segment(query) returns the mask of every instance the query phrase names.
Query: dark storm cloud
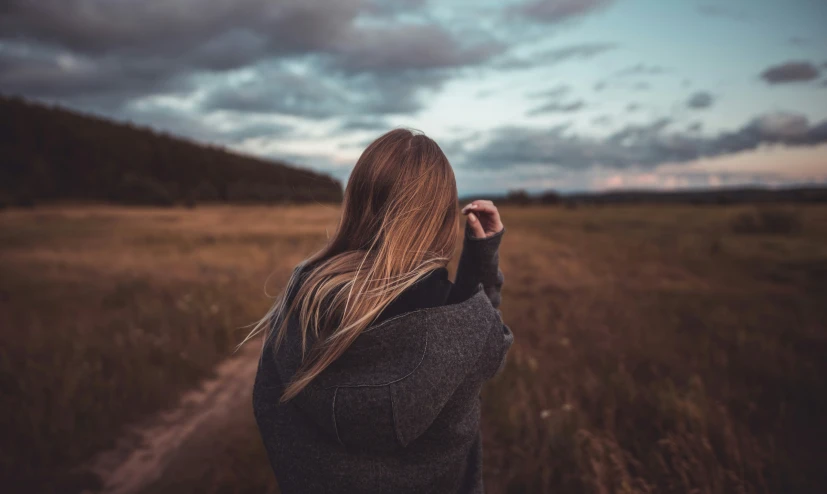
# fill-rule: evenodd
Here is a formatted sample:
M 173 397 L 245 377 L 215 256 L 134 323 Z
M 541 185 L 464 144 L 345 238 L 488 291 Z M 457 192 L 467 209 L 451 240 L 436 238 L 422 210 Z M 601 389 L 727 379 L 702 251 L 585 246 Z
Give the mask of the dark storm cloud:
M 464 46 L 457 37 L 439 25 L 398 24 L 394 26 L 365 28 L 350 33 L 342 39 L 342 44 L 330 50 L 333 55 L 332 64 L 348 73 L 375 72 L 396 72 L 402 70 L 423 70 L 453 68 L 479 64 L 504 51 L 505 46 L 495 41 L 490 41 L 469 46 Z
M 412 113 L 419 111 L 424 105 L 423 93 L 440 89 L 449 76 L 444 72 L 429 72 L 401 71 L 394 74 L 387 74 L 380 76 L 369 74 L 353 77 L 346 80 L 347 87 L 357 95 L 356 104 L 350 109 L 352 114 L 361 115 L 365 113 L 387 114 Z
M 612 0 L 530 0 L 518 6 L 512 11 L 520 15 L 537 22 L 551 23 L 555 23 L 582 16 L 603 8 L 612 3 Z
M 345 113 L 349 103 L 347 94 L 339 85 L 313 77 L 284 70 L 274 69 L 264 69 L 257 72 L 251 79 L 235 84 L 225 83 L 208 92 L 201 105 L 205 111 L 224 110 L 252 113 L 275 113 L 302 116 L 309 118 L 325 118 Z
M 715 157 L 754 149 L 765 144 L 781 144 L 791 146 L 808 146 L 827 142 L 827 120 L 812 126 L 803 115 L 780 113 L 760 116 L 737 130 L 709 137 L 698 137 L 695 133 L 668 132 L 671 121 L 665 118 L 645 125 L 630 125 L 603 138 L 587 137 L 565 133 L 567 129 L 558 127 L 548 130 L 519 127 L 505 127 L 494 131 L 487 142 L 479 148 L 470 151 L 466 159 L 467 166 L 494 169 L 540 164 L 567 169 L 583 169 L 595 166 L 624 169 L 636 166 L 652 168 L 665 163 L 682 163 L 705 157 Z
M 459 36 L 440 24 L 402 21 L 393 16 L 422 6 L 422 2 L 400 0 L 391 4 L 361 0 L 220 0 L 208 2 L 197 0 L 152 0 L 125 2 L 102 0 L 13 0 L 6 4 L 0 22 L 0 87 L 2 91 L 36 97 L 80 101 L 113 108 L 138 97 L 188 88 L 192 76 L 243 68 L 257 69 L 281 61 L 303 61 L 314 66 L 306 81 L 309 88 L 297 88 L 288 76 L 275 79 L 296 99 L 274 104 L 272 96 L 278 95 L 278 87 L 270 92 L 253 84 L 244 95 L 236 96 L 223 92 L 207 95 L 206 107 L 249 111 L 255 108 L 298 114 L 306 110 L 312 118 L 354 108 L 334 95 L 315 102 L 309 100 L 319 86 L 341 78 L 341 91 L 384 91 L 383 95 L 357 94 L 378 112 L 413 111 L 418 110 L 417 91 L 437 87 L 460 68 L 481 64 L 506 48 L 501 44 L 484 36 Z M 372 22 L 361 22 L 366 16 L 380 16 Z
M 7 38 L 34 39 L 81 53 L 168 57 L 186 55 L 185 60 L 205 46 L 208 52 L 224 44 L 251 49 L 259 45 L 276 52 L 299 53 L 324 49 L 337 41 L 352 28 L 352 22 L 364 3 L 358 0 L 345 0 L 334 2 L 291 0 L 272 2 L 264 0 L 220 0 L 205 2 L 198 0 L 147 0 L 130 2 L 102 0 L 10 0 L 0 23 L 0 34 Z M 235 55 L 244 58 L 246 50 Z
M 4 44 L 0 49 L 0 91 L 47 99 L 71 99 L 82 102 L 100 103 L 92 106 L 115 107 L 131 98 L 149 93 L 184 93 L 194 88 L 191 83 L 170 67 L 152 60 L 125 60 L 109 57 L 97 60 L 47 49 L 39 49 L 16 44 Z
M 37 97 L 70 99 L 86 103 L 100 100 L 105 107 L 139 96 L 163 92 L 172 80 L 182 81 L 197 71 L 221 71 L 243 67 L 270 56 L 307 54 L 324 49 L 350 30 L 359 3 L 351 1 L 334 2 L 326 8 L 318 2 L 303 3 L 293 0 L 273 5 L 261 0 L 252 0 L 203 2 L 195 0 L 113 2 L 105 0 L 11 0 L 0 20 L 0 42 L 17 44 L 23 57 L 17 57 L 14 66 L 5 68 L 3 72 L 16 74 L 13 81 L 2 80 L 3 90 Z M 30 66 L 33 60 L 49 68 L 32 71 Z M 51 53 L 51 57 L 31 59 L 31 53 Z M 77 67 L 61 63 L 61 58 L 76 60 Z
M 819 69 L 812 63 L 805 61 L 791 61 L 777 65 L 768 68 L 759 75 L 769 84 L 777 84 L 808 81 L 818 78 L 820 73 Z
M 704 109 L 708 108 L 712 106 L 714 102 L 714 97 L 711 93 L 704 91 L 700 91 L 693 94 L 687 99 L 686 104 L 688 108 L 695 109 Z
M 527 112 L 526 115 L 530 116 L 534 116 L 542 114 L 555 113 L 570 113 L 575 112 L 583 108 L 586 104 L 581 100 L 580 100 L 569 103 L 564 103 L 553 101 L 535 108 Z
M 314 119 L 324 119 L 339 116 L 347 117 L 368 114 L 397 114 L 414 113 L 423 107 L 422 91 L 439 89 L 448 76 L 442 72 L 414 71 L 401 71 L 394 74 L 368 74 L 332 76 L 324 71 L 297 73 L 279 68 L 259 70 L 252 78 L 240 83 L 226 83 L 207 91 L 200 107 L 205 111 L 224 110 L 249 113 L 284 114 Z

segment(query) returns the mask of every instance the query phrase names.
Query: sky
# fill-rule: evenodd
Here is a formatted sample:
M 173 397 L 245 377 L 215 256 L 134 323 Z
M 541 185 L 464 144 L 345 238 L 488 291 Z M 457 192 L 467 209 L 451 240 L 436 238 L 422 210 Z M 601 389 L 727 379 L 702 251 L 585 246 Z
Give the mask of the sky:
M 4 0 L 0 5 L 0 94 L 22 96 L 157 129 L 331 174 L 344 182 L 367 143 L 394 127 L 408 127 L 425 133 L 437 142 L 451 161 L 461 196 L 524 189 L 533 193 L 551 189 L 564 192 L 651 188 L 668 189 L 754 185 L 827 184 L 827 3 L 823 0 L 431 0 Z

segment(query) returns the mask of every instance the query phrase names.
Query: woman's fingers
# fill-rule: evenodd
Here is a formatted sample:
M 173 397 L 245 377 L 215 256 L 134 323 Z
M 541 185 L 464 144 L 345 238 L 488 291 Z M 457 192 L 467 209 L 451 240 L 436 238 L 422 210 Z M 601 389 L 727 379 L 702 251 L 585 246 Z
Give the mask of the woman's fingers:
M 485 203 L 481 202 L 477 204 L 470 210 L 477 212 L 482 212 L 498 216 L 499 214 L 497 207 L 492 203 Z
M 475 200 L 462 208 L 462 213 L 468 215 L 470 224 L 472 223 L 471 216 L 473 213 L 474 217 L 473 226 L 478 226 L 482 236 L 475 229 L 475 236 L 482 238 L 500 231 L 503 227 L 497 207 L 490 200 Z
M 466 214 L 469 211 L 481 210 L 492 207 L 497 210 L 492 201 L 486 200 L 475 200 L 465 206 L 461 210 L 462 214 Z
M 485 238 L 486 234 L 484 229 L 481 224 L 478 218 L 472 211 L 467 214 L 467 221 L 471 228 L 473 235 L 478 238 Z

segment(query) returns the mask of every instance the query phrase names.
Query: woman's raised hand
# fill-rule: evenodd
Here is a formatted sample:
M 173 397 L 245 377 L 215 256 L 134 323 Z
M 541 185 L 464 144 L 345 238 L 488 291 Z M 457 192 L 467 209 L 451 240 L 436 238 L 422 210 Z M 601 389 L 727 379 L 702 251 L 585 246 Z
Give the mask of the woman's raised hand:
M 484 238 L 492 236 L 500 232 L 504 228 L 497 208 L 492 201 L 486 200 L 475 200 L 462 208 L 462 214 L 467 215 L 467 221 L 470 226 L 473 233 L 476 238 Z

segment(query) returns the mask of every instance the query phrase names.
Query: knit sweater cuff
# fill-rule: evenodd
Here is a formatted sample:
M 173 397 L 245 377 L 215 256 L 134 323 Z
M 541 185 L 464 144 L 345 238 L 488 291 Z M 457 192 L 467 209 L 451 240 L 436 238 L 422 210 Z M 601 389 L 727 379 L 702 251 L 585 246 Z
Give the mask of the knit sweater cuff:
M 478 258 L 492 258 L 497 252 L 506 228 L 504 227 L 498 232 L 490 236 L 482 238 L 478 238 L 474 234 L 470 224 L 466 223 L 464 234 L 464 238 L 463 251 Z
M 475 237 L 470 226 L 466 223 L 464 235 L 463 248 L 458 265 L 453 300 L 461 300 L 473 294 L 477 287 L 481 282 L 493 305 L 497 307 L 500 301 L 500 292 L 503 282 L 503 276 L 499 268 L 499 246 L 505 231 L 505 227 L 500 231 L 488 237 L 482 238 Z

